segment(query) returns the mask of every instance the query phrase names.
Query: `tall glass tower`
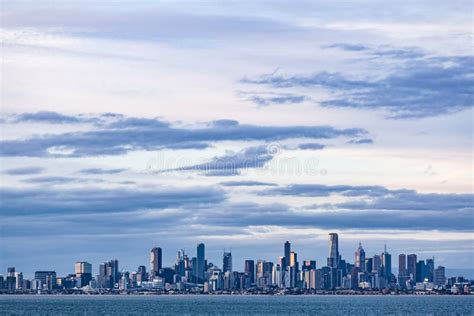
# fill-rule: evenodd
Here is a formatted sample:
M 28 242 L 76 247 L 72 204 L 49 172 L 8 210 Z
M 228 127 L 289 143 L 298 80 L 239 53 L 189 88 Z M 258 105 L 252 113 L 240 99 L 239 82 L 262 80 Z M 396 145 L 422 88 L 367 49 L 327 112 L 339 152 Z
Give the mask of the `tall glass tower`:
M 338 234 L 336 233 L 330 233 L 329 236 L 329 248 L 328 267 L 330 267 L 337 268 L 338 266 L 339 259 L 338 242 Z
M 199 284 L 200 283 L 204 281 L 204 276 L 206 268 L 205 265 L 205 244 L 201 243 L 197 245 L 197 266 L 196 271 L 197 271 L 196 275 L 198 279 Z

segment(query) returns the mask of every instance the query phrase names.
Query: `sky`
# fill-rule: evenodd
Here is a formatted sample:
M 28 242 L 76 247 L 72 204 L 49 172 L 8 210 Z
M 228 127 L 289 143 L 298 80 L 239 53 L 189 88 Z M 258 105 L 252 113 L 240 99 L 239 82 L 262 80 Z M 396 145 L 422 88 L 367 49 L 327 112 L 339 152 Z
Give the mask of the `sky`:
M 317 260 L 319 266 L 326 264 L 328 232 L 338 232 L 342 257 L 352 262 L 360 239 L 368 256 L 381 253 L 385 243 L 396 267 L 398 253 L 417 253 L 420 259 L 435 257 L 435 263 L 454 270 L 474 267 L 473 122 L 473 25 L 471 1 L 402 1 L 390 2 L 368 1 L 19 1 L 1 2 L 0 237 L 0 272 L 11 266 L 31 277 L 35 270 L 56 270 L 60 276 L 72 272 L 74 261 L 90 261 L 96 274 L 99 263 L 118 257 L 122 268 L 131 271 L 148 262 L 151 247 L 162 246 L 165 267 L 173 265 L 179 248 L 194 257 L 196 244 L 205 242 L 207 259 L 220 267 L 223 249 L 232 249 L 234 268 L 241 270 L 245 259 L 276 261 L 283 253 L 283 243 L 288 239 L 301 260 Z

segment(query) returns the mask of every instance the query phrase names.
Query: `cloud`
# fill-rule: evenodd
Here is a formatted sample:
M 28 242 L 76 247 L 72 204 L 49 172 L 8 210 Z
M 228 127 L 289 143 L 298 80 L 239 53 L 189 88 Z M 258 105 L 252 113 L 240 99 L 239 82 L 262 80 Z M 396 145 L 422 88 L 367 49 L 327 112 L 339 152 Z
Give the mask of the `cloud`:
M 433 57 L 410 61 L 399 67 L 383 78 L 378 79 L 366 78 L 350 78 L 340 73 L 321 72 L 310 75 L 302 75 L 284 76 L 273 74 L 252 79 L 244 78 L 242 82 L 252 84 L 270 86 L 276 88 L 303 88 L 322 87 L 332 92 L 333 96 L 321 102 L 320 105 L 326 107 L 377 109 L 389 111 L 390 117 L 395 119 L 410 118 L 420 118 L 448 114 L 473 107 L 474 80 L 473 74 L 474 56 L 454 56 L 452 57 Z M 398 54 L 393 51 L 389 54 Z
M 2 216 L 27 215 L 41 216 L 49 214 L 58 216 L 72 214 L 105 213 L 116 213 L 150 209 L 159 209 L 189 206 L 195 209 L 203 205 L 220 203 L 226 199 L 225 193 L 220 189 L 212 187 L 168 188 L 157 187 L 152 190 L 116 189 L 93 188 L 75 189 L 45 189 L 41 188 L 25 189 L 0 188 L 0 196 L 2 203 Z
M 382 210 L 366 210 L 362 209 L 352 210 L 329 210 L 315 208 L 306 210 L 293 209 L 283 204 L 262 204 L 247 202 L 222 205 L 224 212 L 217 209 L 201 210 L 192 221 L 203 222 L 212 226 L 249 227 L 261 225 L 272 225 L 296 229 L 300 227 L 306 227 L 332 229 L 394 229 L 405 230 L 409 229 L 422 230 L 457 230 L 472 231 L 472 212 L 467 211 L 453 212 L 448 211 L 430 212 L 417 212 L 386 209 Z
M 257 193 L 260 195 L 268 195 L 275 196 L 279 195 L 288 196 L 320 197 L 330 196 L 332 194 L 339 194 L 349 196 L 360 196 L 364 195 L 375 196 L 379 196 L 391 192 L 382 186 L 361 186 L 339 185 L 335 185 L 331 186 L 319 184 L 293 184 L 284 186 Z
M 79 171 L 79 173 L 84 174 L 90 175 L 105 174 L 114 174 L 121 173 L 127 170 L 128 169 L 120 168 L 111 169 L 95 168 L 86 168 L 88 169 L 83 169 Z
M 309 99 L 309 98 L 303 95 L 299 95 L 287 93 L 264 93 L 254 92 L 256 93 L 248 92 L 242 92 L 238 94 L 245 100 L 253 102 L 259 106 L 265 106 L 277 104 L 279 105 L 292 104 L 296 104 L 301 103 Z
M 118 117 L 97 130 L 89 131 L 72 132 L 60 134 L 46 134 L 25 139 L 0 141 L 0 156 L 52 157 L 58 156 L 67 157 L 74 157 L 108 155 L 120 155 L 135 150 L 158 150 L 166 148 L 175 149 L 201 149 L 209 146 L 208 142 L 231 141 L 261 141 L 268 142 L 296 138 L 319 139 L 329 139 L 339 137 L 358 137 L 368 134 L 365 130 L 359 128 L 339 129 L 328 126 L 262 126 L 241 124 L 233 120 L 221 120 L 208 123 L 206 127 L 192 128 L 182 128 L 170 126 L 169 122 L 164 122 L 157 119 L 141 119 L 125 117 Z
M 33 113 L 25 113 L 13 116 L 13 122 L 17 123 L 22 122 L 34 122 L 54 124 L 75 123 L 79 123 L 84 121 L 78 117 L 66 115 L 55 112 L 43 111 Z
M 224 182 L 220 183 L 220 185 L 228 187 L 250 186 L 276 186 L 276 184 L 272 183 L 256 181 L 226 181 L 228 182 Z
M 86 180 L 82 179 L 73 177 L 53 176 L 44 176 L 40 177 L 36 177 L 30 178 L 20 180 L 25 183 L 38 184 L 63 184 L 72 183 L 83 182 Z M 99 180 L 94 180 L 97 181 L 101 181 Z
M 357 139 L 357 140 L 355 139 L 348 141 L 348 143 L 353 144 L 372 144 L 375 142 L 371 139 L 367 138 L 362 138 L 364 139 Z
M 199 171 L 204 171 L 207 176 L 231 176 L 239 174 L 240 169 L 254 168 L 263 167 L 265 163 L 269 161 L 273 158 L 273 154 L 267 146 L 257 146 L 244 149 L 236 153 L 227 154 L 223 156 L 215 157 L 209 162 L 189 166 L 166 170 L 163 172 L 174 171 L 184 171 L 188 170 Z
M 316 143 L 303 143 L 298 145 L 298 148 L 302 150 L 320 150 L 325 148 L 327 146 L 322 144 Z
M 317 197 L 328 197 L 332 195 L 338 195 L 353 198 L 350 202 L 318 204 L 308 206 L 308 208 L 327 209 L 373 210 L 424 211 L 468 211 L 472 213 L 474 202 L 474 194 L 428 193 L 419 193 L 413 190 L 403 189 L 395 190 L 391 190 L 381 186 L 362 186 L 336 185 L 332 186 L 317 184 L 294 184 L 258 192 L 257 195 L 284 196 Z
M 12 175 L 28 175 L 39 174 L 43 172 L 44 170 L 44 168 L 40 167 L 36 167 L 32 166 L 34 167 L 28 167 L 18 168 L 8 169 L 4 171 L 5 174 Z
M 346 51 L 361 52 L 365 53 L 372 57 L 386 57 L 398 59 L 410 59 L 421 58 L 425 56 L 425 52 L 421 49 L 416 47 L 404 47 L 398 48 L 387 45 L 378 46 L 374 48 L 372 47 L 360 44 L 340 43 L 336 43 L 331 45 L 323 46 L 323 48 L 334 48 Z
M 336 44 L 326 45 L 328 46 L 323 46 L 323 48 L 337 48 L 342 50 L 351 51 L 365 51 L 369 50 L 369 47 L 365 45 L 360 44 L 340 43 L 334 43 Z

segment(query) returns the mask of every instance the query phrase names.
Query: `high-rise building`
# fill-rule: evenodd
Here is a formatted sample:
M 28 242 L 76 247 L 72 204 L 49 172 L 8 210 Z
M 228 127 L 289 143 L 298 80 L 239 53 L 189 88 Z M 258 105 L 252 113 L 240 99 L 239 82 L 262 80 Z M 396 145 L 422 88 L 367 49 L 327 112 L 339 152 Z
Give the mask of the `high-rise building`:
M 290 283 L 290 287 L 296 287 L 298 281 L 299 271 L 299 264 L 297 258 L 297 253 L 291 250 L 290 255 L 290 260 L 288 268 L 287 266 L 287 271 L 291 280 Z
M 284 245 L 284 255 L 282 269 L 283 271 L 286 270 L 286 267 L 289 266 L 290 257 L 291 249 L 291 245 L 289 241 L 286 241 Z
M 391 263 L 391 254 L 388 253 L 386 245 L 384 247 L 384 252 L 383 252 L 381 257 L 382 261 L 382 274 L 386 279 L 389 282 L 392 274 Z
M 416 254 L 409 254 L 407 257 L 407 275 L 411 277 L 412 281 L 414 281 L 416 280 L 417 262 L 417 258 Z
M 426 262 L 426 276 L 429 282 L 433 282 L 434 276 L 434 271 L 435 267 L 434 262 L 434 258 L 430 259 L 427 259 Z
M 99 265 L 99 275 L 97 276 L 98 286 L 104 288 L 114 288 L 116 284 L 120 281 L 119 263 L 117 259 L 112 260 Z
M 204 281 L 204 277 L 206 269 L 205 264 L 205 246 L 203 243 L 199 243 L 197 246 L 196 267 L 196 271 L 197 283 L 203 283 Z
M 365 271 L 369 273 L 372 273 L 373 269 L 373 258 L 366 258 L 365 263 Z
M 256 283 L 257 287 L 264 287 L 270 285 L 271 285 L 272 279 L 273 263 L 262 260 L 258 260 L 256 266 Z
M 419 260 L 416 264 L 416 282 L 424 282 L 427 277 L 428 273 L 427 272 L 427 268 L 425 264 L 425 261 L 421 260 Z
M 56 272 L 54 271 L 36 271 L 35 274 L 35 279 L 39 280 L 41 283 L 42 288 L 50 290 L 53 289 L 56 284 Z
M 79 281 L 79 286 L 82 287 L 88 285 L 92 278 L 92 266 L 90 263 L 86 262 L 76 262 L 75 265 L 75 273 L 76 277 Z
M 246 275 L 248 275 L 250 284 L 254 284 L 255 282 L 255 265 L 254 260 L 245 260 L 245 270 L 244 270 Z
M 382 261 L 381 256 L 377 255 L 374 255 L 372 262 L 372 273 L 377 274 L 380 276 L 382 272 L 381 271 L 382 265 Z
M 407 274 L 407 264 L 406 255 L 404 254 L 399 254 L 398 267 L 398 275 L 401 276 L 406 276 Z
M 22 289 L 23 287 L 23 273 L 21 272 L 15 272 L 15 289 Z
M 365 253 L 364 248 L 363 250 L 360 240 L 359 242 L 359 246 L 355 253 L 355 267 L 357 267 L 361 273 L 365 271 Z
M 137 282 L 142 282 L 147 281 L 148 278 L 147 277 L 146 267 L 143 265 L 142 265 L 138 267 L 137 272 Z
M 339 259 L 338 240 L 338 234 L 336 233 L 330 233 L 329 236 L 329 248 L 328 267 L 338 268 Z
M 90 263 L 86 262 L 76 262 L 75 265 L 75 274 L 82 274 L 87 273 L 91 274 L 92 272 L 92 266 Z
M 443 286 L 446 284 L 445 267 L 441 266 L 438 266 L 434 271 L 434 279 L 433 281 L 435 285 L 439 286 Z
M 232 256 L 231 252 L 226 252 L 224 249 L 223 258 L 223 271 L 224 273 L 229 271 L 230 273 L 232 270 Z
M 150 278 L 153 278 L 158 275 L 160 271 L 162 268 L 162 249 L 159 247 L 154 247 L 150 252 Z

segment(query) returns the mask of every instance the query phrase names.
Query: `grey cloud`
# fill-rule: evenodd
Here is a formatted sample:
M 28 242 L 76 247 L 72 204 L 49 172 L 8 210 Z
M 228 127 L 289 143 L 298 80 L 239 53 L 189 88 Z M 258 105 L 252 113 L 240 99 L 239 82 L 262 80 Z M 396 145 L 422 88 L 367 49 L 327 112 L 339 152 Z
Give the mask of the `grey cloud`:
M 274 183 L 263 182 L 257 181 L 226 181 L 228 182 L 224 182 L 220 183 L 220 185 L 230 187 L 249 186 L 276 186 L 276 184 Z
M 298 145 L 298 148 L 302 150 L 320 150 L 325 148 L 327 146 L 322 144 L 316 143 L 303 143 Z
M 21 181 L 25 183 L 40 184 L 60 184 L 76 182 L 81 182 L 81 179 L 76 178 L 72 177 L 54 176 L 44 176 L 40 177 L 36 177 L 24 179 Z
M 39 174 L 43 172 L 45 168 L 32 166 L 33 167 L 26 167 L 9 169 L 5 170 L 4 173 L 10 175 L 30 175 Z
M 202 205 L 219 203 L 227 199 L 225 194 L 221 189 L 210 187 L 176 188 L 172 189 L 158 187 L 153 190 L 113 189 L 92 188 L 80 189 L 22 189 L 4 188 L 0 189 L 0 197 L 2 201 L 2 216 L 23 215 L 31 215 L 40 216 L 49 214 L 59 216 L 63 215 L 96 213 L 127 212 L 146 209 L 158 209 L 188 206 L 196 208 Z
M 88 169 L 83 169 L 79 171 L 79 173 L 84 174 L 90 175 L 105 174 L 114 174 L 121 173 L 127 170 L 128 169 L 120 168 L 111 169 L 95 168 L 86 168 Z
M 265 106 L 277 104 L 279 105 L 292 104 L 296 104 L 301 103 L 309 99 L 309 98 L 303 95 L 292 94 L 288 93 L 262 93 L 254 92 L 256 93 L 246 92 L 239 93 L 244 100 L 250 101 L 260 106 Z
M 328 139 L 339 137 L 360 137 L 368 133 L 364 130 L 359 128 L 339 129 L 328 126 L 263 126 L 240 124 L 236 121 L 230 120 L 221 120 L 212 122 L 202 128 L 177 128 L 157 119 L 140 119 L 119 117 L 98 130 L 57 134 L 47 134 L 26 139 L 0 141 L 0 156 L 16 156 L 39 157 L 56 156 L 73 157 L 107 155 L 120 155 L 135 150 L 157 150 L 165 148 L 177 149 L 188 148 L 201 149 L 207 147 L 209 142 L 230 141 L 262 141 L 266 142 L 282 140 L 293 138 Z M 50 151 L 53 149 L 65 149 L 65 154 Z
M 295 184 L 282 187 L 274 188 L 264 191 L 258 192 L 259 195 L 282 196 L 321 197 L 327 197 L 331 195 L 340 195 L 348 197 L 358 198 L 348 202 L 329 204 L 311 205 L 307 208 L 328 209 L 374 210 L 423 211 L 472 211 L 474 203 L 474 194 L 426 193 L 420 193 L 413 190 L 404 189 L 396 190 L 391 190 L 381 186 L 361 186 L 339 185 L 331 186 L 316 184 L 307 184 L 303 185 Z
M 354 139 L 349 141 L 348 143 L 353 144 L 372 144 L 375 142 L 371 139 L 367 138 L 362 138 L 364 139 Z
M 471 108 L 473 104 L 474 80 L 472 75 L 474 62 L 474 57 L 468 56 L 457 56 L 453 57 L 434 57 L 410 61 L 399 67 L 382 79 L 363 79 L 351 78 L 339 73 L 322 72 L 309 75 L 280 76 L 275 74 L 267 75 L 252 79 L 245 78 L 241 82 L 258 85 L 264 85 L 279 88 L 301 87 L 305 88 L 318 87 L 326 88 L 337 95 L 321 102 L 321 106 L 330 107 L 373 109 L 382 109 L 390 112 L 390 117 L 395 119 L 410 118 L 420 118 L 447 114 Z
M 33 113 L 25 113 L 13 116 L 13 122 L 35 122 L 48 123 L 50 124 L 79 123 L 83 121 L 79 118 L 74 116 L 66 115 L 55 112 L 43 111 Z
M 189 170 L 200 171 L 204 171 L 207 176 L 230 176 L 239 174 L 240 169 L 253 168 L 261 167 L 273 158 L 273 155 L 267 146 L 258 146 L 244 149 L 236 153 L 229 154 L 213 158 L 211 161 L 205 163 L 173 169 L 165 171 L 184 171 Z
M 385 57 L 403 59 L 412 59 L 424 57 L 426 54 L 422 49 L 415 47 L 403 47 L 399 48 L 387 45 L 384 45 L 376 47 L 372 47 L 360 44 L 340 43 L 336 43 L 328 46 L 323 46 L 323 48 L 333 48 L 348 51 L 362 52 L 367 54 L 373 57 Z

